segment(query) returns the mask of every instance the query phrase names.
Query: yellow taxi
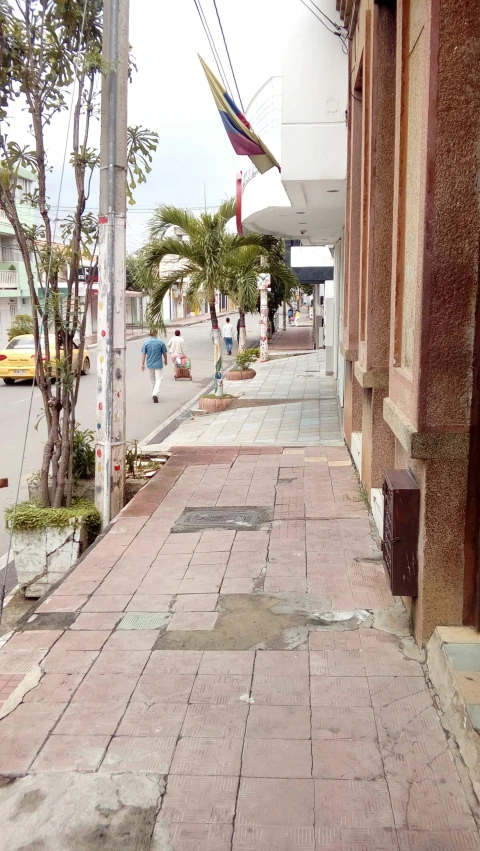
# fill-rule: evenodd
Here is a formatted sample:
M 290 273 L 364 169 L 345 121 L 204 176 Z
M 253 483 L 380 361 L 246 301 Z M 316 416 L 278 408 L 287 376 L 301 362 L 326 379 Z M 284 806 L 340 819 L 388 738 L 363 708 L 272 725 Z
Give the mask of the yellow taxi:
M 0 351 L 0 376 L 6 385 L 13 385 L 16 380 L 29 379 L 35 379 L 35 363 L 36 357 L 34 335 L 21 335 L 13 338 L 4 349 Z M 86 375 L 90 370 L 90 360 L 87 352 L 83 354 L 82 375 Z M 74 342 L 73 362 L 78 358 L 78 346 Z M 55 352 L 55 339 L 50 337 L 50 351 Z M 44 347 L 42 343 L 42 352 Z

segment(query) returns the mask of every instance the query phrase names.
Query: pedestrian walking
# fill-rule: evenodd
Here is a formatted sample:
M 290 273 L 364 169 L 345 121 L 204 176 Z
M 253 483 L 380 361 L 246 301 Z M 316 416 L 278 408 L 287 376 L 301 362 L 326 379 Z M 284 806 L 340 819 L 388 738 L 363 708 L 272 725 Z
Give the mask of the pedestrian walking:
M 292 324 L 293 320 L 294 312 L 292 307 L 290 306 L 288 310 L 288 318 L 289 324 Z
M 150 337 L 144 343 L 141 350 L 142 356 L 141 368 L 143 372 L 148 368 L 152 391 L 152 399 L 154 403 L 158 403 L 158 397 L 163 376 L 163 366 L 167 364 L 167 348 L 162 340 L 158 339 L 158 332 L 154 329 L 149 331 Z
M 222 334 L 225 344 L 228 355 L 231 355 L 232 351 L 233 343 L 233 327 L 230 321 L 230 317 L 227 317 L 224 324 Z
M 173 337 L 168 341 L 167 346 L 168 350 L 170 354 L 172 362 L 175 366 L 176 360 L 179 357 L 186 356 L 187 353 L 186 346 L 184 339 L 181 335 L 180 330 L 176 329 Z
M 295 312 L 294 324 L 297 328 L 298 326 L 299 321 L 300 317 L 300 312 L 297 307 L 297 309 Z

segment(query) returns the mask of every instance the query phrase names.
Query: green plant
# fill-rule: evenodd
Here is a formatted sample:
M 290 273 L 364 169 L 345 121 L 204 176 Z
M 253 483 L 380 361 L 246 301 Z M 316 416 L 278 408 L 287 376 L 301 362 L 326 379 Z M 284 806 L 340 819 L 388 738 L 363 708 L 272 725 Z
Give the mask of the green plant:
M 85 521 L 87 528 L 89 542 L 93 541 L 100 529 L 101 524 L 100 515 L 93 502 L 86 500 L 81 500 L 66 508 L 58 508 L 44 507 L 36 502 L 19 503 L 16 507 L 12 506 L 6 509 L 5 516 L 6 530 L 11 531 L 27 531 L 42 530 L 53 527 L 58 528 L 63 528 L 70 524 L 72 520 Z
M 238 352 L 236 359 L 236 370 L 245 370 L 249 368 L 253 360 L 259 357 L 259 348 L 251 348 L 246 350 L 243 352 Z
M 21 335 L 34 334 L 34 322 L 32 316 L 27 314 L 17 314 L 14 319 L 7 333 L 9 342 L 15 337 Z
M 126 468 L 127 472 L 134 477 L 136 473 L 138 465 L 139 460 L 138 449 L 138 440 L 133 440 L 126 443 L 126 452 L 125 456 L 126 460 Z
M 189 305 L 196 305 L 203 301 L 208 301 L 212 328 L 215 396 L 223 396 L 223 376 L 221 348 L 215 299 L 217 291 L 226 292 L 226 276 L 227 262 L 241 247 L 246 245 L 259 246 L 269 237 L 254 233 L 244 237 L 227 232 L 227 223 L 235 215 L 236 204 L 233 198 L 222 202 L 215 213 L 204 212 L 199 215 L 171 206 L 160 206 L 151 219 L 149 241 L 140 254 L 144 270 L 142 277 L 149 285 L 149 319 L 162 327 L 164 297 L 174 285 L 184 279 L 186 287 L 186 297 Z M 176 255 L 182 262 L 182 267 L 164 275 L 160 267 L 161 261 L 168 255 Z M 186 235 L 187 239 L 167 236 L 167 231 L 173 225 Z M 255 281 L 255 293 L 258 294 Z
M 78 424 L 75 426 L 72 465 L 72 474 L 74 480 L 83 479 L 92 479 L 95 475 L 95 450 L 94 446 L 95 436 L 93 431 L 88 429 L 84 430 L 79 429 Z

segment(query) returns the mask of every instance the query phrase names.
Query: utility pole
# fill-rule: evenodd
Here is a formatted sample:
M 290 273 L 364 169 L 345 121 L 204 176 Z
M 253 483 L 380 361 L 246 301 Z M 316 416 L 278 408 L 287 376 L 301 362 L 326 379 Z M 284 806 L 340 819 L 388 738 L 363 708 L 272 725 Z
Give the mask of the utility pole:
M 102 58 L 105 70 L 102 82 L 101 103 L 99 250 L 98 316 L 97 325 L 97 415 L 95 497 L 96 505 L 101 515 L 103 528 L 123 508 L 125 484 L 125 435 L 126 413 L 125 382 L 125 282 L 127 139 L 127 95 L 128 73 L 128 22 L 129 0 L 104 0 L 103 37 Z
M 266 273 L 261 273 L 258 277 L 258 288 L 260 291 L 260 362 L 268 361 L 268 292 L 270 285 L 270 274 Z

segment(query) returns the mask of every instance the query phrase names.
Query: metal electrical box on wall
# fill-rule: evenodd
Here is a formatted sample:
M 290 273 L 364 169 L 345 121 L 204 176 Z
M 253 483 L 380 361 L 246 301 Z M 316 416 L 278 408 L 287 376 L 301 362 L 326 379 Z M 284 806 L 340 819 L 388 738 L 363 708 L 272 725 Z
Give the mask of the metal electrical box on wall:
M 408 470 L 390 469 L 385 472 L 383 489 L 384 503 L 384 524 L 382 550 L 393 596 L 418 596 L 418 546 L 420 503 L 420 491 L 413 477 Z

